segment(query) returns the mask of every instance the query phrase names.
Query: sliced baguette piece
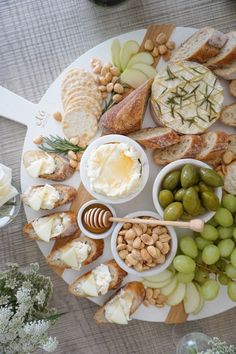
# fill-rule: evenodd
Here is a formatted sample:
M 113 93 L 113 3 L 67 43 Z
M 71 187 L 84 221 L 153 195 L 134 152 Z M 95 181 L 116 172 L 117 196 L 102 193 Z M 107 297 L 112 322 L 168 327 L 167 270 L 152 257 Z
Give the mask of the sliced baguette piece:
M 229 85 L 230 92 L 232 95 L 232 96 L 236 97 L 236 80 L 232 80 Z
M 218 76 L 222 77 L 223 78 L 226 80 L 232 80 L 236 79 L 236 59 L 235 59 L 228 64 L 214 70 L 214 73 Z
M 53 153 L 47 153 L 43 151 L 37 150 L 31 150 L 26 152 L 25 151 L 23 158 L 23 163 L 26 168 L 30 166 L 31 163 L 35 161 L 43 158 L 47 158 L 47 156 L 50 156 L 54 159 L 56 167 L 54 172 L 50 174 L 43 174 L 38 177 L 54 181 L 63 181 L 70 178 L 73 174 L 75 170 L 70 166 L 69 161 L 69 160 L 57 154 Z
M 77 232 L 69 239 L 59 240 L 58 239 L 49 255 L 46 258 L 47 263 L 51 266 L 55 267 L 62 270 L 71 268 L 70 267 L 70 266 L 64 263 L 61 259 L 61 255 L 72 247 L 74 243 L 79 241 L 82 242 L 90 244 L 91 250 L 87 258 L 82 262 L 82 266 L 84 266 L 93 262 L 94 261 L 103 254 L 104 246 L 104 240 L 102 239 L 92 239 L 88 237 L 84 236 L 80 236 L 79 232 Z
M 95 321 L 99 324 L 106 323 L 112 323 L 107 320 L 105 316 L 105 312 L 107 304 L 115 300 L 115 298 L 119 296 L 119 295 L 122 289 L 128 297 L 132 296 L 133 300 L 132 301 L 132 305 L 130 311 L 130 315 L 132 315 L 138 308 L 142 303 L 144 299 L 145 295 L 145 289 L 142 283 L 140 282 L 134 281 L 126 284 L 125 286 L 118 290 L 118 292 L 107 301 L 100 309 L 96 312 L 94 317 Z
M 39 208 L 43 210 L 51 210 L 71 202 L 74 200 L 77 195 L 77 189 L 68 185 L 60 184 L 53 184 L 51 185 L 59 194 L 59 199 L 55 201 L 55 202 L 52 208 L 41 208 L 43 207 Z M 29 206 L 29 202 L 28 201 L 31 194 L 38 189 L 42 188 L 46 185 L 35 185 L 37 186 L 32 186 L 27 189 L 21 196 L 23 203 Z
M 107 265 L 109 269 L 112 279 L 109 285 L 108 291 L 118 288 L 127 274 L 123 269 L 119 267 L 119 265 L 114 261 L 116 260 L 112 259 L 104 263 L 104 265 Z M 69 285 L 69 291 L 74 295 L 78 297 L 88 297 L 88 293 L 87 295 L 79 286 L 80 285 L 91 275 L 92 271 L 93 270 L 91 270 L 75 280 L 72 284 Z M 100 295 L 102 294 L 97 294 Z
M 236 155 L 236 134 L 233 134 L 229 136 L 229 141 L 228 150 L 232 152 L 235 159 Z
M 200 135 L 182 135 L 184 136 L 180 136 L 180 142 L 176 144 L 162 149 L 158 149 L 154 150 L 153 157 L 156 164 L 160 165 L 164 165 L 179 159 L 190 158 L 195 158 L 199 153 L 202 147 L 202 139 Z
M 207 61 L 205 65 L 209 68 L 212 69 L 220 67 L 225 65 L 236 59 L 236 31 L 233 31 L 226 34 L 226 35 L 228 39 L 225 45 L 224 46 L 217 55 Z
M 129 134 L 128 136 L 142 145 L 147 148 L 153 149 L 158 148 L 162 148 L 173 145 L 179 142 L 180 138 L 178 134 L 173 130 L 169 128 L 165 127 L 158 127 L 154 128 L 145 128 L 138 131 L 134 133 Z
M 196 32 L 184 42 L 182 43 L 180 47 L 175 50 L 171 59 L 172 61 L 181 60 L 198 61 L 196 62 L 202 63 L 206 62 L 208 59 L 213 57 L 218 54 L 220 50 L 225 44 L 227 40 L 227 36 L 221 32 L 210 27 L 204 27 Z
M 216 158 L 221 155 L 227 150 L 228 146 L 228 134 L 222 131 L 210 131 L 202 135 L 202 140 L 203 144 L 202 148 L 199 154 L 195 157 L 199 160 L 211 160 Z
M 233 103 L 233 104 L 223 107 L 222 112 L 221 110 L 220 120 L 225 124 L 232 127 L 236 127 L 236 103 Z
M 61 238 L 73 235 L 78 228 L 77 219 L 76 215 L 74 212 L 70 211 L 66 211 L 62 212 L 58 212 L 49 214 L 38 218 L 27 224 L 23 227 L 23 234 L 28 237 L 35 240 L 41 240 L 35 231 L 32 223 L 36 220 L 43 219 L 48 217 L 52 217 L 61 221 L 61 223 L 64 222 L 64 227 L 62 231 L 57 235 L 53 237 L 50 238 L 50 240 Z M 66 222 L 63 221 L 65 220 Z
M 224 190 L 229 193 L 231 194 L 236 195 L 236 160 L 229 165 L 227 166 L 227 170 L 226 174 L 224 178 Z
M 133 91 L 119 103 L 115 105 L 102 115 L 100 119 L 100 126 L 104 134 L 128 134 L 136 131 L 141 129 L 142 124 L 151 90 L 152 80 L 150 79 L 142 85 Z

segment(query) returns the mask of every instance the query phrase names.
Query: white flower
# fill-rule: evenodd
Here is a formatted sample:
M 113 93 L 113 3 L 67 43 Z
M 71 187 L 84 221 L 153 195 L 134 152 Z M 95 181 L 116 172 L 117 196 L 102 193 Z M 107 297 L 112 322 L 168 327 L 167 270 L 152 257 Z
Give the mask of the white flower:
M 47 332 L 50 327 L 50 325 L 49 321 L 39 320 L 41 321 L 33 321 L 26 324 L 23 329 L 25 333 L 29 335 L 34 336 L 40 337 L 42 335 L 46 332 Z
M 52 352 L 57 348 L 58 344 L 58 342 L 56 338 L 48 337 L 46 341 L 42 343 L 41 342 L 40 348 L 41 348 L 47 352 Z
M 43 305 L 45 301 L 46 295 L 44 290 L 40 290 L 40 292 L 36 295 L 35 299 L 36 299 L 39 305 Z
M 27 301 L 31 300 L 30 291 L 28 288 L 22 287 L 21 288 L 20 287 L 16 293 L 17 302 L 20 303 L 18 304 L 29 302 Z

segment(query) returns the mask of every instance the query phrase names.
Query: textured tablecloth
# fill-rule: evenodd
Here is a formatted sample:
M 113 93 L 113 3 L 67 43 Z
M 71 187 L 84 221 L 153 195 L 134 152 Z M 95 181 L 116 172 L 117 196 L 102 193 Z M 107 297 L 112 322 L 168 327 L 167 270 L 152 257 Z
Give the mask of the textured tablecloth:
M 152 23 L 172 22 L 179 26 L 201 27 L 211 25 L 225 32 L 236 29 L 236 1 L 232 0 L 129 0 L 116 7 L 108 8 L 100 7 L 87 0 L 0 0 L 0 84 L 32 101 L 37 102 L 50 84 L 66 66 L 87 50 L 108 38 L 131 30 L 143 28 Z M 15 261 L 22 265 L 37 261 L 40 265 L 43 273 L 51 276 L 54 286 L 53 305 L 67 314 L 57 322 L 51 333 L 57 336 L 59 344 L 56 354 L 106 354 L 127 353 L 131 354 L 146 353 L 170 354 L 175 353 L 175 343 L 178 336 L 197 329 L 211 335 L 217 335 L 236 344 L 236 308 L 214 317 L 177 326 L 154 323 L 142 322 L 134 320 L 127 326 L 97 326 L 92 318 L 97 306 L 86 299 L 80 301 L 68 294 L 66 284 L 49 269 L 35 242 L 25 239 L 20 231 L 26 221 L 23 209 L 12 224 L 0 232 L 0 264 L 2 268 L 7 261 Z M 19 187 L 20 165 L 20 157 L 25 134 L 25 127 L 7 120 L 0 118 L 0 161 L 12 167 L 14 179 Z

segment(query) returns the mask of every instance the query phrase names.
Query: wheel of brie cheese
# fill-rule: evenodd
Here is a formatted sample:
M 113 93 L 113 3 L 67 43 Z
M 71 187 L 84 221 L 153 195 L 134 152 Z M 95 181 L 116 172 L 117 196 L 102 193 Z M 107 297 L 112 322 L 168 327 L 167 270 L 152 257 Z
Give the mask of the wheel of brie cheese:
M 151 103 L 154 118 L 158 124 L 169 127 L 182 134 L 198 134 L 203 132 L 211 126 L 219 117 L 224 97 L 223 88 L 215 75 L 207 68 L 200 64 L 193 62 L 179 61 L 170 63 L 158 73 L 154 80 L 152 88 Z

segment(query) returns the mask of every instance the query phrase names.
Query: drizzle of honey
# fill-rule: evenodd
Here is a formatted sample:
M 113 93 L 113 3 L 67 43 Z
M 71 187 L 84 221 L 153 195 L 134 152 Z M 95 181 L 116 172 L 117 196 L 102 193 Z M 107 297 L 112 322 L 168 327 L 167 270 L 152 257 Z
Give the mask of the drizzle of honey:
M 84 216 L 87 211 L 94 208 L 100 208 L 106 211 L 112 212 L 111 211 L 108 207 L 103 204 L 97 203 L 90 205 L 83 211 L 81 219 L 84 227 L 90 232 L 97 234 L 101 234 L 107 231 L 111 228 L 112 222 L 111 225 L 105 228 L 99 228 L 99 229 L 91 227 L 84 222 Z

